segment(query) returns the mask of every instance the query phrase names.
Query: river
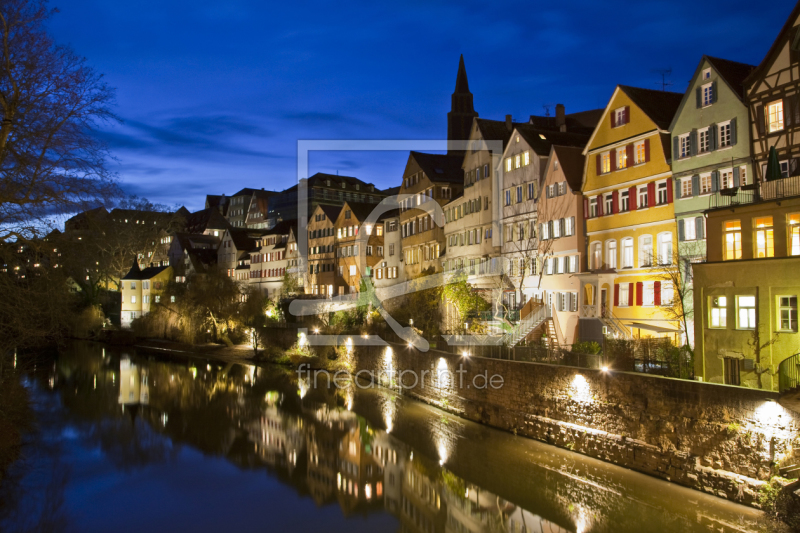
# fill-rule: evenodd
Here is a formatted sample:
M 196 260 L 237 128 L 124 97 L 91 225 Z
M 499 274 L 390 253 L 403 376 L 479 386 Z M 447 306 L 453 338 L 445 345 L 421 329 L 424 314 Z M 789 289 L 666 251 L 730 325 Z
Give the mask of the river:
M 783 531 L 758 511 L 554 447 L 466 421 L 385 389 L 336 388 L 299 381 L 295 373 L 282 367 L 226 364 L 200 358 L 174 357 L 93 343 L 73 342 L 22 375 L 32 395 L 38 428 L 27 436 L 22 460 L 15 464 L 0 488 L 0 531 L 153 532 L 168 531 L 313 531 L 340 532 L 379 531 L 477 533 L 482 532 L 542 532 Z

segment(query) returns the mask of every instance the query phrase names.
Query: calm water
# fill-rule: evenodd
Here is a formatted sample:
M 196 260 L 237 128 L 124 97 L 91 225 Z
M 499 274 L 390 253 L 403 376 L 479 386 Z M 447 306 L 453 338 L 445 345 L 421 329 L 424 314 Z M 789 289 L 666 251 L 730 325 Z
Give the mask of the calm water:
M 271 366 L 226 365 L 199 359 L 178 359 L 78 342 L 25 376 L 35 402 L 39 426 L 0 492 L 0 531 L 103 531 L 149 533 L 161 531 L 279 531 L 540 532 L 773 531 L 759 512 L 572 453 L 471 423 L 384 390 L 310 388 L 290 371 Z

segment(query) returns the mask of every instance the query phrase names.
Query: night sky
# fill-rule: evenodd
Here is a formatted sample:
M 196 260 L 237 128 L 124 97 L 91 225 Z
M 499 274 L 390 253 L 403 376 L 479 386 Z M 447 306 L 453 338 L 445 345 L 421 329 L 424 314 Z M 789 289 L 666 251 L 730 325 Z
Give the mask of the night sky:
M 281 190 L 296 182 L 296 148 L 298 139 L 443 139 L 446 134 L 446 116 L 454 86 L 459 54 L 463 52 L 476 109 L 483 118 L 501 119 L 511 113 L 517 122 L 564 102 L 567 113 L 604 106 L 617 83 L 659 89 L 661 76 L 654 70 L 672 68 L 672 90 L 683 92 L 703 53 L 758 65 L 795 3 L 789 0 L 762 2 L 734 0 L 648 2 L 464 2 L 268 2 L 252 0 L 141 0 L 133 3 L 102 0 L 55 0 L 50 4 L 61 9 L 49 25 L 58 43 L 70 44 L 117 88 L 117 113 L 124 123 L 104 130 L 116 162 L 112 163 L 126 191 L 159 202 L 202 209 L 205 194 L 233 194 L 243 186 Z M 318 153 L 311 157 L 311 170 L 356 176 L 382 188 L 398 186 L 408 153 Z

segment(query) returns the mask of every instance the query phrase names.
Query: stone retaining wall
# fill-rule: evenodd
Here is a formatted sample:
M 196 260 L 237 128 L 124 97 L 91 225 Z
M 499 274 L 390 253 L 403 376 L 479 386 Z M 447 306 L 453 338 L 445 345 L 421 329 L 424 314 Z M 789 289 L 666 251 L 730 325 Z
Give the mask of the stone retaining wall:
M 351 354 L 358 377 L 398 389 L 402 381 L 406 394 L 469 419 L 496 427 L 742 503 L 758 507 L 758 491 L 780 462 L 791 459 L 792 446 L 797 444 L 800 416 L 777 404 L 777 393 L 639 374 L 459 356 L 435 351 L 424 353 L 405 347 L 356 346 Z M 483 386 L 484 379 L 494 377 L 494 386 Z

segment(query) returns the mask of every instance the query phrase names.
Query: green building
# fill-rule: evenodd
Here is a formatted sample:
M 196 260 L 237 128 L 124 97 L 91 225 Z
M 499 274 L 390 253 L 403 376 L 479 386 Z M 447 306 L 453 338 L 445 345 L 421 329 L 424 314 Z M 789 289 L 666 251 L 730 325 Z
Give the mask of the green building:
M 708 56 L 703 56 L 690 82 L 687 90 L 670 126 L 672 165 L 675 195 L 674 208 L 678 231 L 678 251 L 683 282 L 686 286 L 683 306 L 689 312 L 693 307 L 691 288 L 691 263 L 706 261 L 706 224 L 703 212 L 716 204 L 719 196 L 753 182 L 753 171 L 751 163 L 748 108 L 745 102 L 744 80 L 756 67 Z M 686 326 L 691 335 L 694 330 L 693 320 L 689 319 Z

